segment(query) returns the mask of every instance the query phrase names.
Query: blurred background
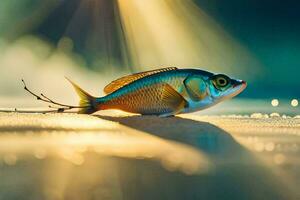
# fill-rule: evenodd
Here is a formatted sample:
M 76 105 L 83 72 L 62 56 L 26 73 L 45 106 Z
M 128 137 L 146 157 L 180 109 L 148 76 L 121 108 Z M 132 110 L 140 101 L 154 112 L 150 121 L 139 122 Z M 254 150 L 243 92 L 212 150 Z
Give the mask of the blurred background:
M 300 68 L 300 2 L 296 0 L 79 0 L 0 0 L 0 109 L 16 108 L 25 109 L 49 108 L 24 91 L 21 79 L 25 80 L 28 87 L 37 93 L 42 93 L 62 103 L 77 104 L 78 98 L 70 84 L 64 79 L 64 75 L 95 96 L 105 95 L 102 90 L 106 84 L 119 77 L 130 73 L 162 67 L 198 68 L 246 80 L 249 86 L 237 97 L 194 115 L 182 115 L 170 118 L 159 118 L 152 116 L 133 116 L 115 111 L 109 112 L 100 111 L 99 115 L 55 114 L 38 114 L 0 113 L 0 200 L 39 199 L 49 200 L 118 199 L 122 200 L 159 199 L 239 199 L 271 200 L 300 199 L 299 185 L 300 181 L 300 111 L 300 81 L 299 76 Z
M 261 108 L 273 109 L 271 103 L 272 99 L 278 112 L 285 109 L 289 113 L 297 113 L 297 108 L 299 95 L 300 49 L 300 15 L 299 11 L 300 5 L 298 1 L 288 0 L 283 3 L 279 0 L 232 0 L 228 1 L 214 0 L 154 0 L 148 1 L 128 0 L 3 0 L 0 4 L 0 93 L 2 99 L 1 107 L 36 105 L 23 103 L 27 97 L 21 87 L 20 79 L 24 78 L 34 89 L 42 90 L 57 99 L 77 103 L 76 96 L 63 77 L 67 76 L 95 95 L 102 95 L 102 88 L 113 79 L 125 74 L 150 69 L 171 66 L 182 68 L 195 67 L 243 79 L 248 82 L 248 88 L 239 97 L 246 99 L 256 100 L 252 107 L 257 108 L 258 103 Z M 19 103 L 20 98 L 24 99 Z

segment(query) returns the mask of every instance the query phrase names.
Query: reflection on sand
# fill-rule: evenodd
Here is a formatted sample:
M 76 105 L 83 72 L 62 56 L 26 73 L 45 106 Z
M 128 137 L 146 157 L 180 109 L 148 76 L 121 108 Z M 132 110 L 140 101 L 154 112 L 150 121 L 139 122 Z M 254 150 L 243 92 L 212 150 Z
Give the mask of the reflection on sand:
M 192 174 L 210 170 L 212 169 L 209 160 L 198 150 L 188 145 L 154 136 L 147 133 L 134 130 L 106 120 L 102 120 L 92 116 L 76 115 L 37 115 L 15 114 L 8 115 L 2 114 L 0 117 L 0 129 L 2 133 L 0 144 L 0 153 L 4 153 L 4 161 L 8 164 L 14 164 L 16 161 L 16 154 L 33 153 L 36 158 L 44 158 L 46 154 L 57 155 L 75 164 L 80 165 L 84 162 L 84 158 L 81 154 L 90 151 L 103 155 L 110 156 L 115 156 L 129 158 L 159 160 L 165 168 L 173 171 L 179 170 L 187 174 Z M 4 152 L 8 152 L 7 156 Z
M 71 114 L 30 115 L 26 114 L 0 114 L 0 152 L 2 160 L 0 167 L 0 199 L 19 199 L 25 196 L 29 199 L 295 199 L 299 193 L 291 187 L 292 179 L 286 178 L 295 173 L 291 170 L 279 173 L 271 168 L 269 164 L 259 158 L 249 149 L 240 144 L 241 137 L 237 136 L 238 131 L 219 118 L 201 118 L 187 116 L 168 118 L 160 118 L 152 116 L 90 116 Z M 234 126 L 243 120 L 226 119 Z M 158 160 L 162 165 L 157 164 Z

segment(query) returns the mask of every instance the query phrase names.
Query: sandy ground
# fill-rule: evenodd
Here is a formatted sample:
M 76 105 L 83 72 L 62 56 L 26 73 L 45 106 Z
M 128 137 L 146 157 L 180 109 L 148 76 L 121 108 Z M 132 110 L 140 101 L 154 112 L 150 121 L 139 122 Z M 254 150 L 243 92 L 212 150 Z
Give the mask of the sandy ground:
M 251 117 L 239 116 L 207 116 L 185 115 L 169 118 L 160 118 L 152 116 L 142 116 L 132 115 L 116 112 L 108 112 L 93 116 L 72 114 L 30 114 L 0 113 L 0 199 L 143 199 L 273 199 L 300 199 L 300 192 L 298 188 L 300 181 L 300 161 L 299 157 L 300 147 L 300 118 L 292 117 L 265 116 L 258 114 Z

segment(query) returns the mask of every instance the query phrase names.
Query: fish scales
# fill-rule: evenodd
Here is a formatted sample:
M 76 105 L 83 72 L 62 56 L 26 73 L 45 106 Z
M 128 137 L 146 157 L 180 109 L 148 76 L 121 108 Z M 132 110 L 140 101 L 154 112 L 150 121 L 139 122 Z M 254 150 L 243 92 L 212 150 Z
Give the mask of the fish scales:
M 174 89 L 178 92 L 182 85 L 183 81 L 187 74 L 174 73 L 166 72 L 163 74 L 150 76 L 140 80 L 136 81 L 130 85 L 124 87 L 112 94 L 107 96 L 107 101 L 101 106 L 106 109 L 112 108 L 115 109 L 119 109 L 130 112 L 136 113 L 149 114 L 166 113 L 173 112 L 169 105 L 162 101 L 164 91 L 162 85 L 167 83 Z
M 106 96 L 97 98 L 90 95 L 74 83 L 70 81 L 81 99 L 79 113 L 91 114 L 99 110 L 110 109 L 118 109 L 129 112 L 143 114 L 154 114 L 162 117 L 174 115 L 181 113 L 189 113 L 205 109 L 225 100 L 236 96 L 246 88 L 246 82 L 242 80 L 230 78 L 223 74 L 216 74 L 198 69 L 180 69 L 172 67 L 136 73 L 122 77 L 112 82 L 105 87 Z

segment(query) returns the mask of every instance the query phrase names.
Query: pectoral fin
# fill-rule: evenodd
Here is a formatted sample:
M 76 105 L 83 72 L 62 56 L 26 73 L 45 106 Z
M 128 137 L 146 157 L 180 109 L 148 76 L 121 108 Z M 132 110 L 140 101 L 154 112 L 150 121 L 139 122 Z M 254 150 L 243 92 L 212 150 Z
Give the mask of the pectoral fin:
M 174 115 L 178 113 L 183 109 L 188 106 L 188 103 L 181 94 L 180 94 L 168 84 L 163 84 L 163 89 L 162 98 L 161 100 L 163 104 L 168 105 L 172 110 L 172 112 L 159 115 L 161 117 L 165 117 Z
M 206 88 L 206 84 L 202 77 L 195 75 L 190 75 L 192 76 L 188 76 L 184 81 L 184 84 L 187 92 L 190 97 L 193 101 L 199 101 L 205 98 L 207 94 Z

